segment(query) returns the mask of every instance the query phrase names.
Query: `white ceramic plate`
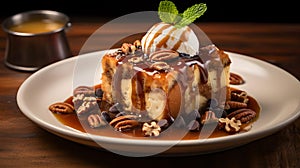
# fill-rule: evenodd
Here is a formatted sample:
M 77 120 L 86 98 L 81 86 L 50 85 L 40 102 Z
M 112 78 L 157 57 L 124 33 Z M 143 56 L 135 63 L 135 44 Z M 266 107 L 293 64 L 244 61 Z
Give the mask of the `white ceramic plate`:
M 36 72 L 26 79 L 20 87 L 17 94 L 17 102 L 20 109 L 28 118 L 43 128 L 57 135 L 72 141 L 124 155 L 131 156 L 146 156 L 155 154 L 182 155 L 188 155 L 208 153 L 224 150 L 246 144 L 260 138 L 265 137 L 281 129 L 298 118 L 300 114 L 300 82 L 294 77 L 285 71 L 275 66 L 263 61 L 247 56 L 235 53 L 227 52 L 232 60 L 231 71 L 242 75 L 246 83 L 235 87 L 245 90 L 259 102 L 261 106 L 261 110 L 259 118 L 253 125 L 252 129 L 248 132 L 224 137 L 207 139 L 175 141 L 169 140 L 157 140 L 153 139 L 145 140 L 141 140 L 126 138 L 117 138 L 92 135 L 75 130 L 60 123 L 48 109 L 49 105 L 55 102 L 62 101 L 71 95 L 73 88 L 79 85 L 90 85 L 92 81 L 96 84 L 100 82 L 100 60 L 105 51 L 100 51 L 81 55 L 52 64 Z

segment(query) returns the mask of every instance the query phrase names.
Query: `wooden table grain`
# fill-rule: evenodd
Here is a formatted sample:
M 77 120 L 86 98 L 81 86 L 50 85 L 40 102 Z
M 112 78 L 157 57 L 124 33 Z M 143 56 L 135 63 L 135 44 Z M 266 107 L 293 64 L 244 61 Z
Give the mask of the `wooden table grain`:
M 214 167 L 300 167 L 300 118 L 274 134 L 239 147 L 220 152 L 186 157 L 127 157 L 89 147 L 64 139 L 46 131 L 24 116 L 17 106 L 16 95 L 19 87 L 26 78 L 30 76 L 33 72 L 23 72 L 17 71 L 7 68 L 4 64 L 4 57 L 6 46 L 6 34 L 0 30 L 0 167 L 73 167 L 121 167 L 125 166 L 132 167 L 187 167 L 193 165 L 199 167 L 205 166 Z M 221 23 L 203 22 L 197 24 L 208 36 L 214 44 L 226 51 L 230 51 L 248 55 L 263 60 L 280 67 L 293 75 L 299 80 L 300 78 L 300 24 L 276 23 Z M 81 51 L 82 46 L 92 33 L 109 20 L 97 19 L 73 19 L 72 26 L 67 32 L 67 37 L 74 57 L 80 53 L 89 51 Z M 117 34 L 125 30 L 120 25 L 105 34 L 108 40 Z M 103 49 L 103 46 L 99 46 L 99 50 Z

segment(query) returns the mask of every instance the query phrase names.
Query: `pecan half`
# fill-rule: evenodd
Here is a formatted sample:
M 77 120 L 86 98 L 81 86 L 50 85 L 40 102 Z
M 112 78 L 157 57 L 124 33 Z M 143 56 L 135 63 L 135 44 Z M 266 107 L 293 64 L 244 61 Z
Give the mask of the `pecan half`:
M 230 119 L 234 117 L 235 119 L 239 120 L 243 123 L 245 123 L 249 122 L 256 117 L 256 112 L 250 109 L 246 108 L 244 108 L 236 110 L 226 116 Z
M 245 83 L 245 80 L 239 75 L 235 73 L 230 72 L 230 84 L 235 85 L 240 85 Z
M 93 87 L 85 86 L 78 86 L 78 87 L 74 89 L 73 94 L 73 95 L 84 94 L 82 95 L 88 96 L 95 95 L 95 92 Z
M 107 124 L 104 119 L 103 119 L 101 115 L 97 114 L 93 114 L 89 115 L 87 119 L 88 121 L 89 126 L 92 128 L 97 128 L 103 126 L 105 126 Z
M 150 68 L 160 71 L 165 70 L 165 71 L 170 69 L 171 68 L 170 65 L 169 65 L 165 62 L 153 62 L 155 63 L 151 64 Z
M 67 114 L 74 113 L 75 109 L 74 108 L 71 104 L 63 102 L 57 102 L 59 103 L 55 103 L 49 106 L 49 110 L 54 113 L 58 113 Z
M 175 59 L 179 57 L 179 53 L 175 51 L 171 50 L 159 50 L 161 51 L 157 51 L 151 54 L 150 54 L 149 58 L 151 59 L 149 60 L 155 62 L 160 61 L 169 61 Z
M 119 116 L 110 121 L 110 123 L 109 124 L 115 128 L 117 130 L 122 132 L 123 131 L 131 130 L 132 129 L 138 126 L 139 124 L 139 122 L 137 120 L 138 116 L 132 115 L 125 115 L 123 116 Z
M 125 121 L 118 122 L 114 127 L 115 129 L 122 132 L 125 131 L 130 130 L 138 126 L 139 124 L 140 123 L 136 120 L 123 120 Z
M 236 101 L 226 101 L 225 104 L 225 109 L 228 109 L 226 110 L 230 109 L 245 108 L 248 106 L 247 103 L 240 102 Z

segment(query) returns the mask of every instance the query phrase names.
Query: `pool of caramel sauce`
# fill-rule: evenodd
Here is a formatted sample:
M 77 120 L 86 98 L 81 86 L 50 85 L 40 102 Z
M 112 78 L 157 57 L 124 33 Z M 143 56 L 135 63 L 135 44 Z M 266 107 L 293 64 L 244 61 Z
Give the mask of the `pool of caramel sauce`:
M 108 125 L 104 127 L 96 128 L 90 128 L 85 117 L 82 121 L 75 113 L 71 114 L 63 114 L 53 113 L 56 118 L 63 124 L 67 126 L 80 131 L 86 133 L 103 136 L 120 138 L 143 139 L 150 139 L 144 136 L 140 128 L 125 132 L 121 132 L 117 131 L 112 127 Z M 231 135 L 223 130 L 219 130 L 216 126 L 209 128 L 205 128 L 206 132 L 200 128 L 200 131 L 188 131 L 182 128 L 173 128 L 166 133 L 162 132 L 159 137 L 149 137 L 153 138 L 160 140 L 178 140 L 178 137 L 183 140 L 188 140 L 203 139 L 200 137 L 210 138 L 226 136 Z M 251 124 L 257 120 L 260 111 L 260 107 L 257 101 L 252 97 L 248 96 L 249 100 L 248 104 L 248 108 L 254 110 L 257 114 L 255 119 L 248 123 L 241 126 L 241 131 L 245 127 Z M 73 105 L 71 96 L 64 101 Z

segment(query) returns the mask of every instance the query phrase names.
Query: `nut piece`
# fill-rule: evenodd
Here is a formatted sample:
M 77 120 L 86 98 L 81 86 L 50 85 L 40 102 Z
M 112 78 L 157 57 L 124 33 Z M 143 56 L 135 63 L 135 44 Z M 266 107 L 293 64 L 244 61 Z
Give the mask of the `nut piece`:
M 149 60 L 155 62 L 160 61 L 168 61 L 172 60 L 176 58 L 179 58 L 179 53 L 175 51 L 171 50 L 159 50 L 161 51 L 157 51 L 151 54 L 150 54 L 149 58 L 151 59 Z
M 220 129 L 225 128 L 226 131 L 230 133 L 235 133 L 239 131 L 240 130 L 241 122 L 240 120 L 236 120 L 234 117 L 230 119 L 226 117 L 227 118 L 220 118 L 219 121 L 219 125 L 220 123 L 219 127 Z
M 75 96 L 74 94 L 72 101 L 76 109 L 77 108 L 83 103 L 84 96 L 85 98 L 84 94 L 76 94 Z
M 251 124 L 246 126 L 241 130 L 245 132 L 246 132 L 250 130 L 251 130 L 253 125 Z
M 107 125 L 107 124 L 99 114 L 93 114 L 89 115 L 87 119 L 88 121 L 89 126 L 92 128 L 96 128 Z
M 240 85 L 245 83 L 245 80 L 239 75 L 235 73 L 230 72 L 230 84 L 235 85 Z
M 154 121 L 153 120 L 150 124 L 146 123 L 143 124 L 142 131 L 143 131 L 145 136 L 159 136 L 159 135 L 161 131 L 161 129 L 159 125 Z
M 94 97 L 84 97 L 82 101 L 82 103 L 76 110 L 77 114 L 79 115 L 90 112 L 97 108 L 98 106 L 97 99 Z M 76 102 L 75 100 L 74 104 Z
M 136 46 L 129 43 L 123 43 L 121 47 L 122 52 L 125 54 L 131 54 L 135 53 L 136 49 L 137 50 Z
M 141 49 L 142 47 L 140 40 L 135 40 L 133 44 L 137 49 Z
M 139 122 L 137 120 L 138 116 L 132 115 L 125 115 L 123 116 L 119 116 L 110 121 L 110 123 L 109 124 L 114 127 L 117 131 L 121 131 L 121 132 L 125 131 L 130 130 L 138 126 L 139 124 Z
M 137 64 L 143 62 L 143 58 L 141 57 L 133 57 L 129 59 L 128 62 L 133 64 Z
M 78 86 L 78 87 L 74 89 L 73 94 L 73 95 L 77 96 L 75 95 L 81 94 L 85 94 L 83 95 L 88 96 L 95 95 L 95 92 L 93 87 L 85 86 Z
M 218 122 L 218 118 L 216 117 L 214 112 L 209 110 L 210 111 L 206 111 L 204 114 L 204 115 L 201 116 L 201 124 L 203 125 L 205 124 L 216 123 Z
M 74 108 L 71 104 L 63 102 L 57 102 L 59 103 L 55 103 L 49 106 L 49 110 L 54 113 L 58 113 L 67 114 L 74 113 L 75 109 Z
M 115 129 L 122 132 L 133 129 L 134 128 L 138 126 L 139 124 L 140 123 L 136 120 L 123 120 L 125 121 L 121 121 L 117 123 L 114 127 Z
M 124 54 L 128 54 L 130 49 L 129 44 L 130 43 L 123 43 L 121 47 L 121 49 Z
M 170 69 L 170 65 L 169 65 L 165 62 L 157 62 L 153 63 L 150 67 L 151 68 L 159 71 L 164 70 L 165 70 L 165 71 Z
M 236 101 L 246 103 L 248 103 L 249 100 L 247 92 L 238 90 L 233 90 L 235 91 L 231 91 L 231 99 L 232 101 Z
M 247 107 L 247 103 L 240 102 L 234 101 L 226 101 L 225 106 L 224 108 L 228 110 L 228 109 L 232 109 L 245 108 Z
M 234 118 L 241 121 L 242 123 L 246 123 L 249 122 L 256 117 L 256 112 L 250 109 L 246 108 L 244 108 L 236 110 L 226 116 L 230 119 L 233 118 Z

